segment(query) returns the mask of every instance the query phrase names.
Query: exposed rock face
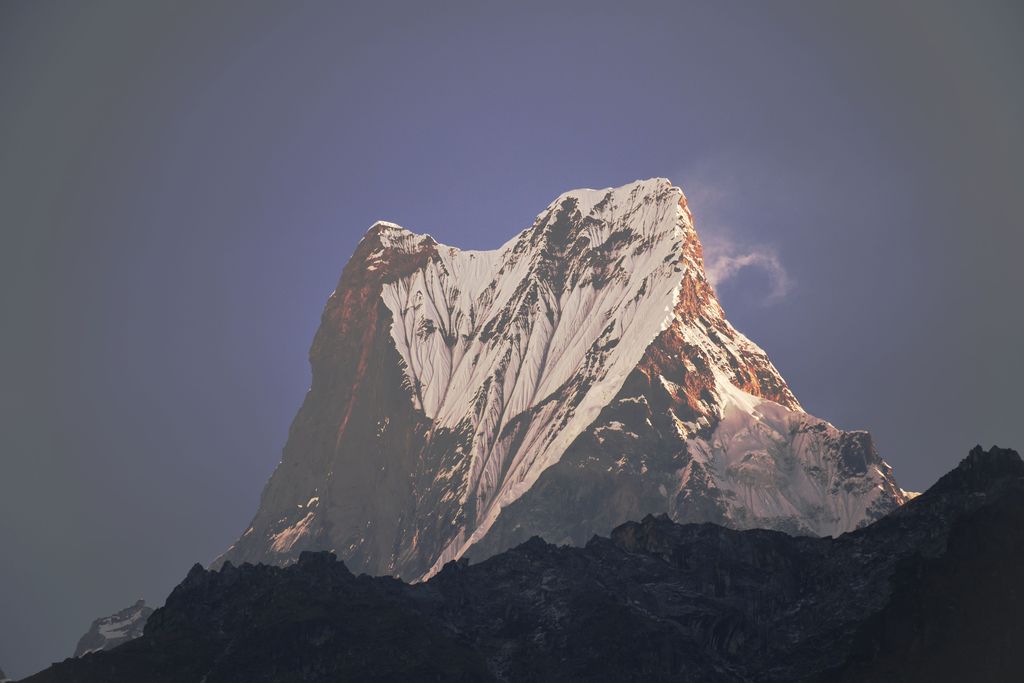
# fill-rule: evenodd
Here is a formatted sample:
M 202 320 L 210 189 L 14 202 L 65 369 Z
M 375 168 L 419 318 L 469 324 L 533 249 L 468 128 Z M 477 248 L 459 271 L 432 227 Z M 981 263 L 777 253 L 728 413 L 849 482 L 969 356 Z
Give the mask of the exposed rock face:
M 88 631 L 82 636 L 77 645 L 74 656 L 79 657 L 92 652 L 111 649 L 125 642 L 141 636 L 147 620 L 154 610 L 147 606 L 144 600 L 138 600 L 136 603 L 109 616 L 95 620 Z
M 241 538 L 219 560 L 288 564 L 303 550 L 333 550 L 355 570 L 419 580 L 467 553 L 479 560 L 538 534 L 556 543 L 580 543 L 627 520 L 662 511 L 678 521 L 711 521 L 736 528 L 768 527 L 801 534 L 836 535 L 868 523 L 906 501 L 866 432 L 843 432 L 805 412 L 763 351 L 729 325 L 704 272 L 701 247 L 685 196 L 665 179 L 654 179 L 607 190 L 579 190 L 559 196 L 525 231 L 495 251 L 461 251 L 387 223 L 375 224 L 357 247 L 327 305 L 310 354 L 314 380 L 290 433 L 281 463 L 265 489 L 258 512 Z
M 292 681 L 365 680 L 542 681 L 871 681 L 1018 680 L 1020 669 L 1017 647 L 1024 634 L 1024 593 L 1018 587 L 1024 564 L 1024 464 L 1013 451 L 979 449 L 932 489 L 872 525 L 837 538 L 795 537 L 769 530 L 736 531 L 710 524 L 677 525 L 664 516 L 621 525 L 607 538 L 593 538 L 584 548 L 554 547 L 537 538 L 475 566 L 453 561 L 427 582 L 409 585 L 389 577 L 354 576 L 329 553 L 303 553 L 295 565 L 282 567 L 225 564 L 218 573 L 196 566 L 150 619 L 143 637 L 119 648 L 60 663 L 29 679 L 33 683 Z

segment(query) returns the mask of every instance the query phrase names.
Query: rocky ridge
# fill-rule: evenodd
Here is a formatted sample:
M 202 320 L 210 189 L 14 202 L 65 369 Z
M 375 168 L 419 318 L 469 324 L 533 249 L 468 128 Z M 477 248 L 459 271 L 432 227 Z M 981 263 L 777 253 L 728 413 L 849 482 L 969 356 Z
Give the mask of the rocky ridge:
M 536 538 L 476 565 L 454 560 L 427 582 L 410 585 L 389 577 L 354 576 L 333 554 L 305 552 L 289 567 L 225 564 L 219 572 L 195 566 L 148 623 L 143 637 L 114 649 L 63 662 L 26 680 L 37 683 L 206 681 L 448 680 L 459 681 L 874 681 L 1015 680 L 1021 672 L 1015 646 L 1024 635 L 1019 578 L 1024 567 L 1024 464 L 1013 450 L 978 448 L 928 491 L 870 525 L 835 538 L 796 537 L 770 530 L 737 531 L 709 523 L 678 525 L 663 515 L 621 525 L 608 538 L 594 537 L 582 548 L 554 546 Z

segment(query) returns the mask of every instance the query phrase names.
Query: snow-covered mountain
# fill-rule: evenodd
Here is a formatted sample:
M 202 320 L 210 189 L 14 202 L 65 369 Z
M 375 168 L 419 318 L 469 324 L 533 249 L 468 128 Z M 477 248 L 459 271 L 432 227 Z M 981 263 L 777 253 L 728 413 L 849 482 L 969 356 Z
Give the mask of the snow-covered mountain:
M 677 522 L 711 521 L 738 528 L 765 527 L 803 534 L 836 535 L 873 521 L 906 500 L 866 432 L 844 432 L 805 412 L 765 353 L 728 323 L 704 271 L 701 246 L 684 193 L 665 179 L 651 179 L 612 189 L 571 191 L 555 199 L 525 231 L 494 251 L 463 251 L 382 221 L 374 225 L 359 244 L 327 304 L 311 350 L 312 385 L 292 426 L 282 461 L 266 487 L 252 525 L 219 560 L 289 563 L 303 550 L 332 549 L 355 571 L 419 579 L 465 554 L 479 561 L 538 534 L 552 543 L 581 544 L 627 520 L 664 512 Z
M 80 638 L 73 657 L 80 657 L 88 653 L 111 649 L 123 643 L 141 636 L 146 622 L 154 610 L 146 605 L 144 600 L 138 600 L 136 603 L 109 616 L 98 619 L 93 622 L 89 630 Z

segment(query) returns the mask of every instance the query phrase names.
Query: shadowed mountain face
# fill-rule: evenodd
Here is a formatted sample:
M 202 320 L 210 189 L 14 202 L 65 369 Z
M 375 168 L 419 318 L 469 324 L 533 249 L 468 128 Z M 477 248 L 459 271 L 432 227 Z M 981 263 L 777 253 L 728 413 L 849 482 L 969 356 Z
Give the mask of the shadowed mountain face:
M 453 561 L 427 582 L 410 585 L 389 577 L 354 576 L 330 553 L 305 553 L 289 567 L 226 564 L 219 572 L 196 566 L 147 623 L 143 637 L 114 649 L 58 664 L 28 680 L 36 683 L 290 681 L 366 680 L 505 681 L 858 681 L 1017 680 L 1021 671 L 1016 649 L 1024 636 L 1024 597 L 1018 583 L 1024 567 L 1024 465 L 1015 451 L 978 448 L 927 492 L 869 526 L 835 538 L 795 537 L 769 530 L 736 531 L 711 524 L 677 525 L 664 516 L 621 525 L 607 538 L 594 537 L 582 548 L 556 547 L 536 538 L 476 565 Z
M 662 178 L 613 189 L 568 191 L 549 205 L 530 227 L 494 251 L 462 251 L 388 223 L 376 223 L 357 248 L 328 302 L 310 354 L 313 383 L 291 429 L 283 459 L 267 486 L 251 525 L 219 561 L 289 564 L 304 550 L 332 550 L 355 570 L 419 580 L 468 553 L 479 560 L 539 535 L 553 542 L 579 545 L 625 521 L 660 512 L 679 522 L 708 521 L 739 529 L 762 527 L 809 535 L 839 535 L 878 518 L 907 499 L 866 432 L 844 432 L 805 412 L 765 353 L 728 323 L 705 273 L 700 243 L 684 193 Z

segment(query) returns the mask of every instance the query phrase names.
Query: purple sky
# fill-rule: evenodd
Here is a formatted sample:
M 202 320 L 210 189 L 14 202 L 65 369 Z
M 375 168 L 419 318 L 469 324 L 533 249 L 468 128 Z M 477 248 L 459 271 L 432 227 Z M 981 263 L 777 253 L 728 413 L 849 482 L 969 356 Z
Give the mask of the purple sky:
M 714 248 L 723 305 L 734 324 L 767 350 L 807 410 L 843 428 L 869 428 L 904 488 L 924 489 L 978 443 L 1024 448 L 1021 273 L 1024 233 L 1018 201 L 1024 184 L 1024 11 L 1018 2 L 927 2 L 464 3 L 253 3 L 5 2 L 0 16 L 0 667 L 20 676 L 69 655 L 90 621 L 144 597 L 158 604 L 194 561 L 208 561 L 230 544 L 249 521 L 310 379 L 305 356 L 323 305 L 361 234 L 378 217 L 468 248 L 493 248 L 526 226 L 559 192 L 666 175 L 688 193 L 704 241 Z

